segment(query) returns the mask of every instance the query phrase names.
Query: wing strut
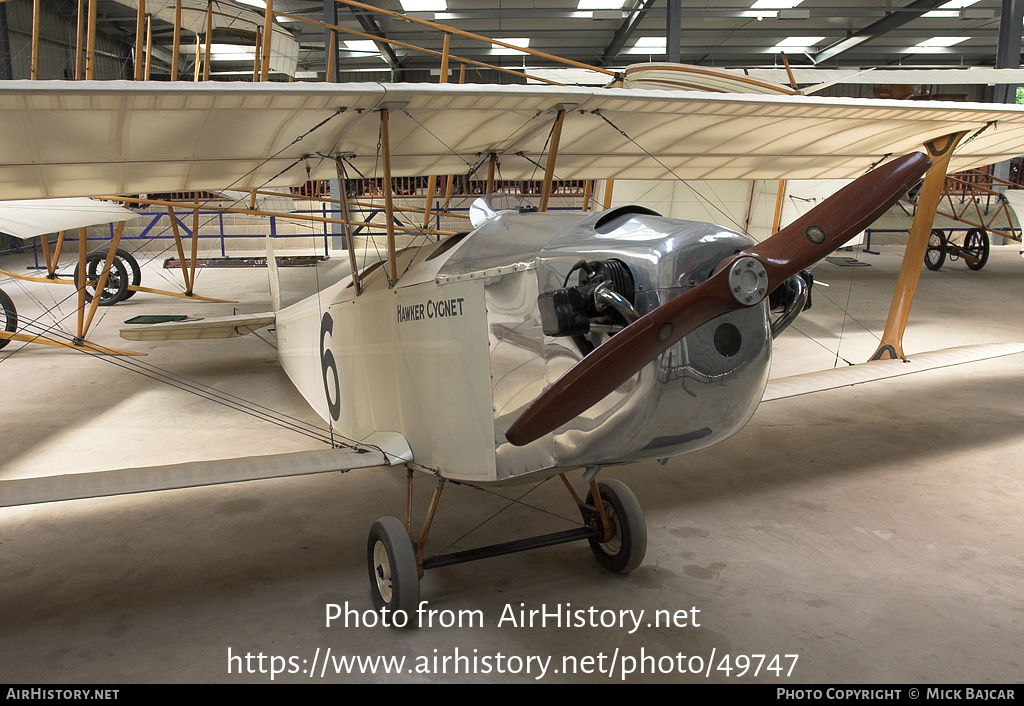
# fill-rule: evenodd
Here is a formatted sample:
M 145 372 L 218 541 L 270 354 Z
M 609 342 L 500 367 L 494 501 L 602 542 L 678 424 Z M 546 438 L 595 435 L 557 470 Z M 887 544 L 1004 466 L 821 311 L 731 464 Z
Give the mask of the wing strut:
M 549 150 L 539 206 L 539 212 L 546 212 L 550 198 L 552 189 L 554 175 L 554 171 L 557 158 L 561 132 L 565 114 L 565 108 L 559 108 L 551 136 Z
M 939 203 L 949 161 L 957 145 L 967 132 L 962 130 L 931 141 L 924 144 L 933 165 L 926 175 L 917 200 L 916 211 L 881 342 L 870 360 L 906 358 L 902 348 L 902 338 L 905 331 L 936 211 Z
M 345 231 L 345 236 L 352 279 L 356 296 L 361 294 L 360 274 L 358 269 L 354 246 L 352 223 L 350 219 L 349 210 L 347 180 L 341 156 L 336 159 L 336 166 L 339 188 L 339 197 Z
M 117 249 L 125 227 L 125 221 L 120 221 L 116 228 L 96 288 L 95 295 L 92 299 L 87 316 L 84 316 L 84 302 L 87 273 L 86 261 L 87 247 L 86 228 L 80 228 L 79 253 L 79 263 L 80 281 L 77 283 L 80 307 L 78 313 L 78 340 L 84 340 L 87 332 L 92 323 L 101 300 L 101 295 L 106 285 Z
M 424 210 L 423 229 L 429 228 L 435 196 L 435 191 L 437 187 L 437 174 L 430 174 L 428 181 Z M 443 42 L 439 83 L 444 84 L 448 82 L 448 70 L 450 42 L 450 34 L 446 32 L 443 36 Z M 445 209 L 447 211 L 447 203 Z
M 381 145 L 384 175 L 384 188 L 387 229 L 388 266 L 390 282 L 394 285 L 398 278 L 394 221 L 393 188 L 391 173 L 391 163 L 389 129 L 389 110 L 386 106 L 380 109 L 381 121 Z

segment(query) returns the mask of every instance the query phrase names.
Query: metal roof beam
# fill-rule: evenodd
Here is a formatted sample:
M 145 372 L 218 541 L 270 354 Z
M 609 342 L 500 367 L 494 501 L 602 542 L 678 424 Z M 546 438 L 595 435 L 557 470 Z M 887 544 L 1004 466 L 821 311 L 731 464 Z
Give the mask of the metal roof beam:
M 627 17 L 614 35 L 612 40 L 604 52 L 600 61 L 600 66 L 605 66 L 615 61 L 624 46 L 654 3 L 654 0 L 636 0 Z
M 673 63 L 679 63 L 681 59 L 681 0 L 667 0 L 666 19 L 666 60 Z
M 359 23 L 364 32 L 383 38 L 386 36 L 377 24 L 373 17 L 361 10 L 349 5 L 349 9 Z M 390 45 L 384 42 L 375 42 L 382 56 L 391 68 L 396 81 L 401 81 L 401 62 Z
M 823 62 L 862 44 L 900 27 L 912 21 L 945 3 L 948 0 L 916 0 L 909 5 L 854 33 L 845 39 L 835 43 L 824 49 L 808 56 L 814 64 Z

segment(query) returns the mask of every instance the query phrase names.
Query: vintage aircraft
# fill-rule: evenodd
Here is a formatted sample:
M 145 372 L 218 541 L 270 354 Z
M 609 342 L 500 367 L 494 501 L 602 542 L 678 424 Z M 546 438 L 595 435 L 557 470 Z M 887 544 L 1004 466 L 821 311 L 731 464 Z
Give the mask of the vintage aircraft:
M 337 173 L 342 165 L 370 174 L 379 160 L 385 175 L 464 172 L 500 158 L 506 174 L 527 174 L 546 158 L 545 183 L 554 175 L 605 178 L 751 178 L 863 176 L 761 244 L 718 226 L 668 219 L 636 206 L 566 216 L 532 209 L 498 211 L 470 233 L 401 249 L 389 231 L 387 259 L 338 281 L 314 297 L 277 311 L 126 331 L 126 338 L 228 337 L 275 325 L 282 365 L 303 395 L 344 441 L 343 448 L 269 457 L 0 482 L 0 506 L 396 464 L 427 471 L 438 481 L 422 532 L 412 540 L 411 491 L 405 521 L 383 517 L 370 530 L 367 548 L 370 587 L 377 607 L 408 610 L 416 605 L 423 569 L 586 538 L 602 566 L 621 573 L 636 568 L 644 558 L 646 534 L 641 508 L 625 485 L 595 480 L 602 466 L 683 454 L 724 439 L 745 425 L 763 396 L 771 357 L 771 336 L 800 310 L 806 291 L 798 273 L 854 236 L 925 176 L 922 194 L 929 194 L 949 163 L 973 167 L 1024 151 L 1024 112 L 1011 106 L 902 105 L 889 102 L 605 89 L 491 88 L 476 86 L 288 86 L 91 84 L 49 85 L 36 82 L 0 88 L 0 122 L 13 138 L 0 147 L 0 183 L 13 195 L 27 197 L 209 188 L 251 189 Z M 560 473 L 585 521 L 577 530 L 428 558 L 422 553 L 445 479 L 472 484 L 529 482 Z M 903 357 L 899 342 L 909 303 L 902 294 L 894 302 L 892 357 Z M 563 473 L 582 466 L 590 494 L 581 500 Z M 780 288 L 786 292 L 784 314 L 771 321 L 766 298 Z M 60 140 L 65 123 L 81 126 L 93 139 Z M 915 224 L 910 251 L 930 223 Z

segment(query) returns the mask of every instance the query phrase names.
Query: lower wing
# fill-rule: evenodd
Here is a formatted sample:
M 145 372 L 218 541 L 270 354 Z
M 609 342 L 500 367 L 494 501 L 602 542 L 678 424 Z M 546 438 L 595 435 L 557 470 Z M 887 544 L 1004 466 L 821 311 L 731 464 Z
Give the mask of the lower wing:
M 82 473 L 0 481 L 0 507 L 34 504 L 176 489 L 332 472 L 342 472 L 363 468 L 383 467 L 410 462 L 414 459 L 407 442 L 401 434 L 390 432 L 376 432 L 354 448 L 312 450 L 263 456 L 183 463 L 160 466 Z
M 944 349 L 918 354 L 906 360 L 877 360 L 846 367 L 801 374 L 770 380 L 762 398 L 762 402 L 785 398 L 890 378 L 1024 352 L 1024 343 L 1010 342 L 1006 343 L 974 345 Z

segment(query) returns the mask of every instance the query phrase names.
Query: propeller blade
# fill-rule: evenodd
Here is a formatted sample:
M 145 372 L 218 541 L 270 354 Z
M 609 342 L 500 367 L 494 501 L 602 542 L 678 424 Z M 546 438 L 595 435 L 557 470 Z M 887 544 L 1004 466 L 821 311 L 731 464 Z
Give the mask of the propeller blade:
M 793 275 L 819 261 L 876 220 L 920 180 L 932 163 L 924 153 L 914 152 L 863 175 L 766 240 L 723 261 L 709 279 L 669 301 L 626 327 L 577 363 L 528 406 L 506 433 L 506 438 L 516 446 L 525 445 L 563 425 L 604 398 L 676 342 L 700 326 L 730 311 L 759 304 L 770 291 Z

